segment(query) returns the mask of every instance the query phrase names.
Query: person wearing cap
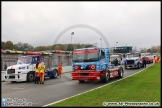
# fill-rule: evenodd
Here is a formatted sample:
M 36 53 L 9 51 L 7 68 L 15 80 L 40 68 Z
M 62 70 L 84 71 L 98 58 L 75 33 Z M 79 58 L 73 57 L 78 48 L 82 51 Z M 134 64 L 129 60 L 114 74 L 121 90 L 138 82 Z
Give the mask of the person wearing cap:
M 44 79 L 45 67 L 44 62 L 41 62 L 40 69 L 40 84 L 44 84 Z

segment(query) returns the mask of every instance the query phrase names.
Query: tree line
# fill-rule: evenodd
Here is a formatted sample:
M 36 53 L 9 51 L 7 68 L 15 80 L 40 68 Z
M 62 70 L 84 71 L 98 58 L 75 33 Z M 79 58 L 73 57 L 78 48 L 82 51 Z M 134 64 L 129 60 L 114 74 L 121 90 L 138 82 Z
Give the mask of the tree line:
M 34 47 L 31 45 L 27 43 L 17 42 L 19 43 L 15 44 L 11 41 L 9 41 L 3 42 L 2 40 L 1 45 L 1 49 L 6 50 L 10 50 L 25 51 L 40 51 L 55 50 L 59 50 L 68 51 L 72 51 L 73 49 L 80 48 L 84 48 L 93 47 L 93 45 L 91 44 L 78 44 L 80 43 L 76 44 L 58 44 L 46 46 L 40 46 Z
M 80 48 L 84 48 L 93 47 L 93 45 L 91 44 L 78 44 L 80 43 L 76 44 L 58 44 L 46 46 L 40 46 L 34 47 L 31 45 L 27 43 L 17 42 L 19 43 L 15 44 L 11 41 L 7 41 L 5 42 L 1 42 L 1 49 L 5 50 L 10 49 L 8 50 L 13 50 L 13 49 L 18 51 L 22 51 L 26 50 L 31 51 L 42 51 L 53 50 L 57 50 L 72 51 L 73 49 Z M 147 49 L 148 48 L 140 48 L 139 52 L 142 53 L 150 52 L 151 53 L 160 53 L 161 55 L 161 47 L 160 45 L 158 46 L 151 46 L 151 47 Z M 135 46 L 132 48 L 133 52 L 137 52 L 137 47 Z M 110 52 L 113 52 L 113 47 L 111 47 L 110 50 Z

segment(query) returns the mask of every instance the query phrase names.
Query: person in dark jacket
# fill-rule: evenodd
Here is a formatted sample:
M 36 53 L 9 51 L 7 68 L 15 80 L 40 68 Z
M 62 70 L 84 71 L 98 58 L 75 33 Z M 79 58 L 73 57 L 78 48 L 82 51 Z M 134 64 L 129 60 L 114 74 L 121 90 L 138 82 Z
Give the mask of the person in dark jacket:
M 5 62 L 4 67 L 5 72 L 7 70 L 7 66 Z
M 146 58 L 144 55 L 142 62 L 143 61 L 144 68 L 146 68 L 146 61 L 147 63 Z
M 114 65 L 117 66 L 118 66 L 118 62 L 117 57 L 114 61 Z

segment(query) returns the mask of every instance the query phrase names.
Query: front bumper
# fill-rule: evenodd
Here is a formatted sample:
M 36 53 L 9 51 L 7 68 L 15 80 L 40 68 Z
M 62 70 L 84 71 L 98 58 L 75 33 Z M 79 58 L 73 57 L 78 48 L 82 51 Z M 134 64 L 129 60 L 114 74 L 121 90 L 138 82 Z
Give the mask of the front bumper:
M 71 75 L 73 81 L 74 80 L 100 80 L 100 76 L 101 76 L 104 74 L 100 72 L 73 72 L 71 73 L 72 77 Z
M 7 81 L 26 81 L 27 77 L 27 74 L 5 74 L 4 76 L 4 80 Z
M 130 64 L 125 66 L 128 68 L 137 68 L 138 66 L 139 65 Z

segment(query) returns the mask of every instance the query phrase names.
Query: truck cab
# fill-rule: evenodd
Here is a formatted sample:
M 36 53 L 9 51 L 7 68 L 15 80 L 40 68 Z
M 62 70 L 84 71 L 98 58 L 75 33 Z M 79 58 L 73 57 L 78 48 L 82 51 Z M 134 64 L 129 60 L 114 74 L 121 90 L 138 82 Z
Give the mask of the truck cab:
M 97 48 L 89 48 L 75 49 L 73 52 L 72 67 L 72 71 L 71 76 L 72 74 L 72 80 L 78 80 L 79 82 L 83 82 L 87 80 L 92 80 L 90 81 L 96 80 L 103 81 L 101 82 L 106 82 L 111 78 L 119 77 L 123 77 L 124 73 L 124 71 L 122 67 L 121 66 L 113 67 L 109 64 L 110 56 L 109 49 L 107 48 L 99 48 L 95 47 Z
M 125 69 L 132 68 L 138 68 L 138 69 L 144 66 L 142 62 L 142 58 L 141 58 L 139 53 L 131 53 L 127 54 L 127 56 L 124 62 L 125 68 Z
M 40 62 L 44 62 L 44 56 L 40 55 L 25 55 L 27 56 L 22 56 L 18 57 L 17 64 L 7 67 L 7 69 L 5 75 L 5 81 L 17 82 L 18 81 L 26 81 L 30 82 L 34 81 L 35 75 L 35 70 L 34 68 L 37 62 L 42 63 Z M 45 77 L 56 78 L 57 78 L 58 74 L 58 73 L 57 69 L 52 70 L 48 69 L 48 71 L 46 68 L 45 73 Z

